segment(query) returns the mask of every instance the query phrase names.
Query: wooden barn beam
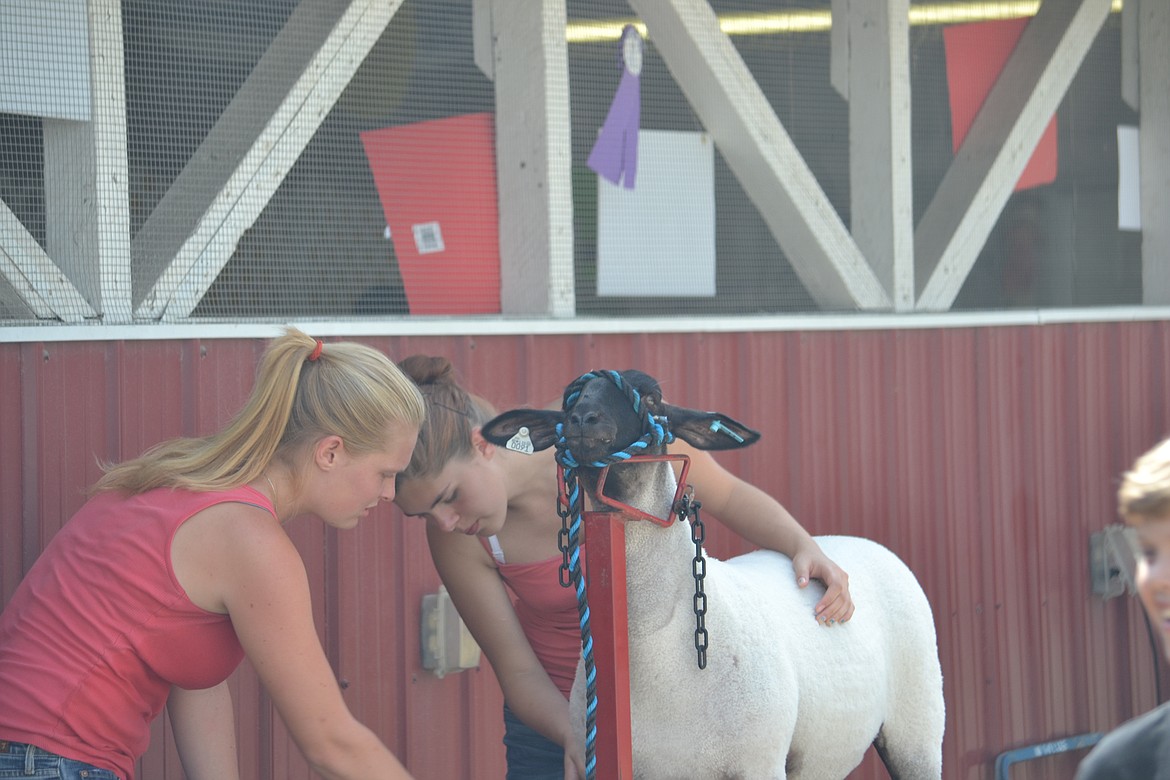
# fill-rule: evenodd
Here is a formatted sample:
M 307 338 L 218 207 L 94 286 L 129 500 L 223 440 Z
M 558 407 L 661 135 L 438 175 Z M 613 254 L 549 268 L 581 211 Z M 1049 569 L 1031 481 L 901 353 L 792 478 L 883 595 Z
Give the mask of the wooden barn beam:
M 1140 0 L 1130 0 L 1124 4 L 1121 13 L 1121 95 L 1126 104 L 1135 111 L 1139 110 L 1140 68 L 1138 45 L 1139 32 L 1138 27 Z
M 1170 221 L 1165 217 L 1170 211 L 1170 4 L 1162 0 L 1140 0 L 1138 7 L 1138 41 L 1140 68 L 1140 185 L 1142 236 L 1142 273 L 1143 303 L 1147 305 L 1170 305 Z
M 523 4 L 510 0 L 473 0 L 473 38 L 475 63 L 495 84 L 496 157 L 501 275 L 501 307 L 503 314 L 569 317 L 575 315 L 571 135 L 565 0 L 543 0 Z
M 136 236 L 131 247 L 136 271 L 135 300 L 137 318 L 176 320 L 188 318 L 230 258 L 242 235 L 257 219 L 401 5 L 401 0 L 354 0 L 343 5 L 333 0 L 302 0 L 290 18 Z
M 833 0 L 833 23 L 831 34 L 831 79 L 836 89 L 849 103 L 851 234 L 898 311 L 913 310 L 915 303 L 913 240 L 914 225 L 911 142 L 911 102 L 909 56 L 909 0 Z
M 890 310 L 890 298 L 784 128 L 706 0 L 631 0 L 630 5 L 646 24 L 653 41 L 677 83 L 754 205 L 758 210 L 801 281 L 821 308 L 832 310 L 851 309 Z
M 923 310 L 946 310 L 951 307 L 1044 131 L 1110 11 L 1112 0 L 1066 0 L 1042 3 L 1035 17 L 1030 21 L 989 95 L 986 99 L 917 228 L 915 236 L 915 275 L 920 291 L 916 307 Z
M 123 31 L 121 5 L 117 0 L 91 0 L 87 3 L 20 3 L 0 38 L 0 46 L 12 55 L 0 70 L 11 87 L 0 101 L 0 109 L 41 117 L 46 231 L 44 250 L 5 205 L 0 210 L 0 270 L 11 286 L 5 297 L 14 296 L 37 318 L 74 322 L 100 316 L 107 324 L 131 321 L 131 277 Z M 38 67 L 28 72 L 28 64 L 35 61 Z

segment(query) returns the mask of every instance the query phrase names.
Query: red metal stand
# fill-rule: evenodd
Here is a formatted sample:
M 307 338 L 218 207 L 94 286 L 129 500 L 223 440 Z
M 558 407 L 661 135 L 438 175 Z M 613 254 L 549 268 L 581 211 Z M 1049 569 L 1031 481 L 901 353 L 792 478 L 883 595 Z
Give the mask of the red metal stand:
M 585 512 L 583 516 L 585 525 L 586 589 L 590 611 L 596 670 L 598 706 L 596 721 L 597 735 L 595 746 L 596 768 L 595 777 L 607 780 L 632 780 L 632 749 L 630 723 L 629 652 L 624 528 L 617 512 Z

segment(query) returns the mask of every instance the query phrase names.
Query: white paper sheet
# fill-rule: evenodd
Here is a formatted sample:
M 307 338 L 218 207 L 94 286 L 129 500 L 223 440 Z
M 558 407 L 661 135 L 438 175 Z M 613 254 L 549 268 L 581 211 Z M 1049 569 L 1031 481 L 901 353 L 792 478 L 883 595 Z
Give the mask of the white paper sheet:
M 1139 128 L 1132 126 L 1119 125 L 1117 129 L 1118 153 L 1118 227 L 1122 230 L 1141 231 L 1140 182 L 1140 159 Z
M 598 246 L 597 291 L 598 296 L 713 296 L 716 292 L 715 267 L 714 153 L 712 140 L 705 133 L 672 131 L 640 130 L 638 140 L 636 188 L 629 190 L 598 177 Z

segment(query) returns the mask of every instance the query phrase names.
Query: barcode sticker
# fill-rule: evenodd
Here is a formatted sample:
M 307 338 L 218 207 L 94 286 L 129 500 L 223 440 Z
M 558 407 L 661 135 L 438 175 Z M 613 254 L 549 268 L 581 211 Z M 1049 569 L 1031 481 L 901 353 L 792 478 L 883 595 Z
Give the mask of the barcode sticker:
M 435 222 L 412 224 L 412 230 L 418 253 L 423 254 L 442 252 L 445 248 L 439 223 Z

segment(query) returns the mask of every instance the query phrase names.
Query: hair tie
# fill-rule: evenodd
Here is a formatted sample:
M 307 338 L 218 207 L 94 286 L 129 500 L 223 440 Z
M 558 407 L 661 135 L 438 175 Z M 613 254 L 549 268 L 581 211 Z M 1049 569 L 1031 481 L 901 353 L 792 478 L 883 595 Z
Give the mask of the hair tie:
M 318 339 L 315 347 L 308 357 L 308 362 L 315 362 L 319 358 L 322 353 L 323 347 L 323 342 Z

